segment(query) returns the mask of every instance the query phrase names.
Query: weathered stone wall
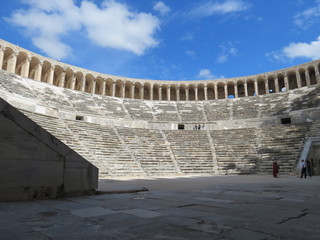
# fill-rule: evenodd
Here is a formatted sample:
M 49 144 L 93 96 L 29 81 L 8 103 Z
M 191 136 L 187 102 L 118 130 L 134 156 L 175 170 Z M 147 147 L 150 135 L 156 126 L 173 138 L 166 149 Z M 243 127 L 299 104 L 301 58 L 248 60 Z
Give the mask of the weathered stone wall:
M 13 107 L 0 98 L 0 201 L 12 201 L 29 200 L 41 198 L 54 198 L 67 195 L 78 195 L 94 191 L 97 187 L 98 169 L 64 144 L 37 124 L 29 119 Z

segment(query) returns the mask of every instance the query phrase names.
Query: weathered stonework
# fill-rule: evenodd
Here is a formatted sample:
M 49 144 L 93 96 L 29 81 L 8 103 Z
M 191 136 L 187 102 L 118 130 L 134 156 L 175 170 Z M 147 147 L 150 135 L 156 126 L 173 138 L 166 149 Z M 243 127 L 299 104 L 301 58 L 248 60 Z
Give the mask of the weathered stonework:
M 211 80 L 199 81 L 166 81 L 137 79 L 110 75 L 87 70 L 47 58 L 24 49 L 0 39 L 0 69 L 15 73 L 23 77 L 27 77 L 32 79 L 68 89 L 76 90 L 84 92 L 116 97 L 134 99 L 174 101 L 195 101 L 225 99 L 231 94 L 236 98 L 261 95 L 296 89 L 301 87 L 315 85 L 320 83 L 320 60 L 315 61 L 284 69 L 271 72 L 254 75 L 235 78 Z

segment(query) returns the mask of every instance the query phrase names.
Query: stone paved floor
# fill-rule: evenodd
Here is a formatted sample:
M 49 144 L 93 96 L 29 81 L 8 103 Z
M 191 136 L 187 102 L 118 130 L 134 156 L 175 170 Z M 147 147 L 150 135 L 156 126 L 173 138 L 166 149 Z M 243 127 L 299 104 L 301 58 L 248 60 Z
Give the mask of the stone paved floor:
M 283 176 L 277 179 L 267 176 L 250 175 L 246 176 L 185 177 L 181 178 L 137 179 L 103 179 L 99 181 L 99 190 L 103 192 L 121 192 L 128 191 L 132 193 L 104 194 L 55 200 L 45 200 L 29 202 L 22 202 L 0 203 L 0 239 L 11 240 L 21 239 L 25 240 L 106 239 L 170 239 L 174 240 L 187 239 L 197 240 L 206 239 L 232 240 L 237 239 L 251 240 L 266 239 L 274 240 L 287 239 L 320 239 L 320 177 L 316 176 L 312 178 L 302 179 L 291 176 Z M 142 187 L 147 187 L 150 191 L 133 192 Z

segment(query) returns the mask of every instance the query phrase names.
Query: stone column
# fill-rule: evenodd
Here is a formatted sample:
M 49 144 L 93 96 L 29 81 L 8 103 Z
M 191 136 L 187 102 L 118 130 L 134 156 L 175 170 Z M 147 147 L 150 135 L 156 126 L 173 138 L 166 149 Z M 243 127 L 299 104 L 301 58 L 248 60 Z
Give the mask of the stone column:
M 176 95 L 177 99 L 175 100 L 180 101 L 180 93 L 179 95 L 180 91 L 180 85 L 177 85 L 176 90 Z
M 279 90 L 280 92 L 279 87 L 279 80 L 277 76 L 276 76 L 274 80 L 275 84 L 275 90 L 278 94 Z
M 159 94 L 159 100 L 162 100 L 162 86 L 159 86 L 159 90 L 158 88 Z
M 115 97 L 116 87 L 116 82 L 113 82 L 112 87 L 112 96 Z
M 189 88 L 187 86 L 186 90 L 185 94 L 186 92 L 186 101 L 189 101 Z
M 122 90 L 122 94 L 121 94 L 124 99 L 125 97 L 125 90 L 126 82 L 123 82 Z
M 217 101 L 218 97 L 218 88 L 216 84 L 214 86 L 215 98 Z
M 248 90 L 247 83 L 245 80 L 244 85 L 245 97 L 248 97 Z
M 171 92 L 170 91 L 171 87 L 169 86 L 168 85 L 167 92 L 167 100 L 170 101 L 171 99 Z
M 236 98 L 238 98 L 238 88 L 236 83 L 234 86 L 235 99 Z
M 268 79 L 266 76 L 265 80 L 266 78 L 265 83 L 266 94 L 270 94 L 269 90 L 269 86 Z
M 80 91 L 85 92 L 86 79 L 83 75 L 81 81 L 81 86 Z
M 314 66 L 315 70 L 316 80 L 317 84 L 320 84 L 320 77 L 319 68 L 316 66 Z
M 58 83 L 59 87 L 64 87 L 65 83 L 65 75 L 66 75 L 65 71 L 62 71 L 60 74 Z
M 106 93 L 106 81 L 107 80 L 103 79 L 102 86 L 102 95 L 105 95 Z
M 0 70 L 2 70 L 3 61 L 4 57 L 4 54 L 5 48 L 0 48 Z
M 254 87 L 255 95 L 258 96 L 259 95 L 258 86 L 257 79 L 254 79 Z
M 140 99 L 144 99 L 144 85 L 142 85 L 141 88 L 140 95 Z
M 307 68 L 305 71 L 305 73 L 307 85 L 308 86 L 310 86 L 311 85 L 309 72 Z
M 90 92 L 90 93 L 95 94 L 96 84 L 96 79 L 94 79 L 92 83 L 92 88 Z
M 75 73 L 72 73 L 71 78 L 71 80 L 70 89 L 75 90 L 76 77 Z
M 35 77 L 34 75 L 35 80 L 40 81 L 41 81 L 42 73 L 42 65 L 43 63 L 41 62 L 40 61 L 36 67 L 35 72 Z
M 154 85 L 151 85 L 150 90 L 150 100 L 153 100 L 153 97 Z
M 131 91 L 131 99 L 134 99 L 135 95 L 134 97 L 135 91 L 135 84 L 132 84 Z
M 298 69 L 295 73 L 296 73 L 297 85 L 298 88 L 301 88 L 301 84 L 302 86 L 301 81 L 301 77 Z
M 205 101 L 206 100 L 208 100 L 208 90 L 206 85 L 204 88 Z
M 195 90 L 195 101 L 198 101 L 198 87 L 196 85 Z
M 289 83 L 287 73 L 285 73 L 284 78 L 285 87 L 288 92 L 289 89 Z
M 224 85 L 225 99 L 228 99 L 228 88 L 227 84 Z
M 22 66 L 21 72 L 21 76 L 24 77 L 29 77 L 30 64 L 31 58 L 27 57 L 29 58 L 26 58 L 26 59 Z
M 17 53 L 13 53 L 9 58 L 7 62 L 7 71 L 10 72 L 15 73 L 16 67 L 17 57 Z
M 54 68 L 55 67 L 51 66 L 48 71 L 48 74 L 47 83 L 52 85 L 53 84 L 54 72 Z

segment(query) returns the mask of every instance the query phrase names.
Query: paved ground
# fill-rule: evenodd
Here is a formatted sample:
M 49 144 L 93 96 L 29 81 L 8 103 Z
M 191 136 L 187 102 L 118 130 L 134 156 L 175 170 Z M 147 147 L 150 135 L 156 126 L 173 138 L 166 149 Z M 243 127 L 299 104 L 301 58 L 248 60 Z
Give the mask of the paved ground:
M 312 178 L 302 179 L 291 176 L 283 176 L 277 179 L 267 176 L 225 176 L 145 179 L 102 179 L 99 183 L 99 189 L 103 194 L 98 195 L 54 200 L 45 200 L 29 202 L 0 203 L 0 239 L 46 240 L 85 239 L 122 239 L 170 239 L 174 240 L 187 239 L 197 240 L 208 239 L 232 240 L 237 239 L 251 240 L 266 239 L 272 240 L 289 239 L 320 239 L 320 177 L 316 176 Z M 145 187 L 150 191 L 134 192 Z M 132 193 L 119 193 L 128 191 Z

